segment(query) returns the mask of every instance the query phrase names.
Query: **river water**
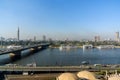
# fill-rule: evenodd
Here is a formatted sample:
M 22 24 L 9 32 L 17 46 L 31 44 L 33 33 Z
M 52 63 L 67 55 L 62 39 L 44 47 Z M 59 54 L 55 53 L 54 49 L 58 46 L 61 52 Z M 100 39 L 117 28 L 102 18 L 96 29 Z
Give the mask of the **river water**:
M 96 49 L 90 49 L 84 50 L 80 48 L 67 50 L 66 49 L 62 50 L 60 50 L 57 48 L 48 48 L 48 49 L 41 51 L 29 56 L 23 58 L 17 61 L 13 62 L 15 64 L 24 65 L 34 63 L 36 63 L 37 66 L 78 66 L 82 63 L 80 62 L 87 61 L 91 64 L 120 64 L 120 49 L 100 49 L 102 50 Z

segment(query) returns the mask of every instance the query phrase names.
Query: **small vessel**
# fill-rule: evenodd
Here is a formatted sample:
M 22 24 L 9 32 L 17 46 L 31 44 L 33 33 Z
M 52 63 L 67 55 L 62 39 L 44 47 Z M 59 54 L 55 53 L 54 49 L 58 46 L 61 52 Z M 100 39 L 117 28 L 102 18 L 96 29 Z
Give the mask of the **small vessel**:
M 28 67 L 36 67 L 36 63 L 34 62 L 35 63 L 27 64 Z
M 10 45 L 6 47 L 8 48 L 6 49 L 11 49 L 18 48 L 22 48 L 22 46 Z
M 82 61 L 81 63 L 85 65 L 89 64 L 89 62 L 87 61 Z
M 99 49 L 114 49 L 116 47 L 113 45 L 101 45 L 96 47 Z
M 61 45 L 59 48 L 59 50 L 68 49 L 70 49 L 70 46 L 69 45 L 65 46 Z
M 91 45 L 83 45 L 83 49 L 92 49 L 93 47 L 93 45 L 89 44 Z
M 62 44 L 59 48 L 59 50 L 63 50 L 63 47 Z

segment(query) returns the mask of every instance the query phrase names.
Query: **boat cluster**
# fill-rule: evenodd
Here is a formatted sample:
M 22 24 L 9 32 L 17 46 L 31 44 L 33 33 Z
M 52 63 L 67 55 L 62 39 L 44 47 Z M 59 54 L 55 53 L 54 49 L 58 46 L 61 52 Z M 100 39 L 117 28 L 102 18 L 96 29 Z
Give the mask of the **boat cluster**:
M 78 48 L 77 46 L 67 45 L 61 45 L 59 48 L 59 50 L 63 50 L 64 49 L 68 50 Z
M 100 49 L 114 49 L 116 47 L 113 45 L 101 45 L 94 47 L 94 46 L 90 44 L 91 45 L 83 45 L 83 49 L 91 49 L 95 48 Z

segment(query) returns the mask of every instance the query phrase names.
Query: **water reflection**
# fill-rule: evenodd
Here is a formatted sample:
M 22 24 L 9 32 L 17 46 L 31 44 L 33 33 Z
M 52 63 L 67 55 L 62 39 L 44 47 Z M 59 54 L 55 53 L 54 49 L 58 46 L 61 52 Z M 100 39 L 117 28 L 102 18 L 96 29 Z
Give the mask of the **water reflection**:
M 84 50 L 80 48 L 74 49 L 70 49 L 69 51 L 65 50 L 61 51 L 57 48 L 58 49 L 47 49 L 43 51 L 36 53 L 18 61 L 14 62 L 16 64 L 24 65 L 31 62 L 32 64 L 33 60 L 32 60 L 34 57 L 37 64 L 37 66 L 50 66 L 63 65 L 61 66 L 65 65 L 63 66 L 73 65 L 71 66 L 76 65 L 80 65 L 82 61 L 89 61 L 91 65 L 92 64 L 116 64 L 120 63 L 120 58 L 119 60 L 120 54 L 120 49 L 113 49 L 105 50 L 91 49 L 82 51 Z

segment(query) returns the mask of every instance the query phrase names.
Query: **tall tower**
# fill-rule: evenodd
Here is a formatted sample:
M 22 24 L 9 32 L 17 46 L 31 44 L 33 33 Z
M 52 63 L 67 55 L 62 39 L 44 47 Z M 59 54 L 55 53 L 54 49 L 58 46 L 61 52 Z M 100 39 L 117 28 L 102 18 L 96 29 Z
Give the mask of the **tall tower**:
M 119 32 L 116 32 L 116 41 L 119 41 Z
M 20 38 L 19 37 L 19 32 L 20 34 L 19 28 L 18 26 L 17 37 L 18 42 Z

